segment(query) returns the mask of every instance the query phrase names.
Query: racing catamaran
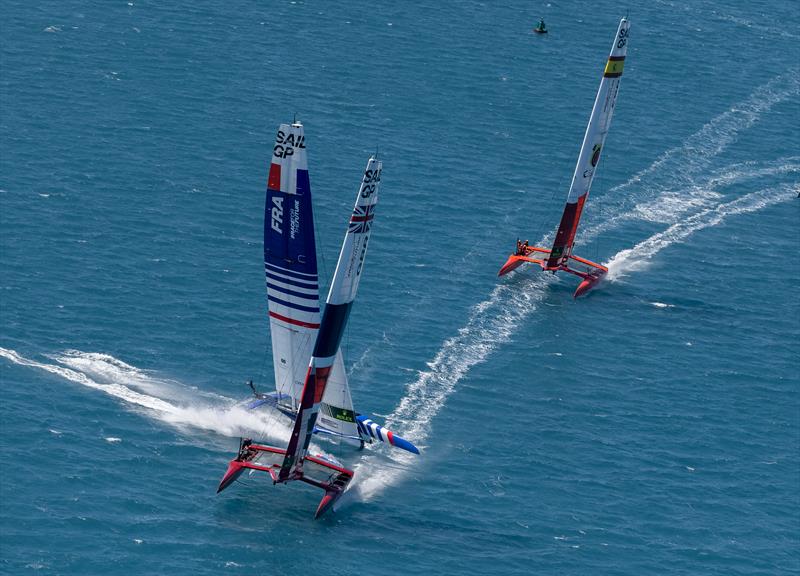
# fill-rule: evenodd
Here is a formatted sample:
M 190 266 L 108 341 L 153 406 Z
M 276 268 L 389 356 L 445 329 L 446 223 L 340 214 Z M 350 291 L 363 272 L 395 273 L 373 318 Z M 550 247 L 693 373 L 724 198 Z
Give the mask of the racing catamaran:
M 303 125 L 296 122 L 291 125 L 283 124 L 278 129 L 269 173 L 265 206 L 264 229 L 264 256 L 274 370 L 275 392 L 264 394 L 253 389 L 256 398 L 247 405 L 254 410 L 263 405 L 271 405 L 293 419 L 300 405 L 309 363 L 320 328 L 319 289 L 312 200 L 307 162 Z M 337 350 L 328 380 L 314 433 L 326 435 L 359 447 L 377 440 L 417 454 L 417 447 L 376 423 L 366 415 L 355 413 L 341 350 Z M 367 215 L 356 220 L 368 235 L 373 218 L 374 202 Z M 370 173 L 368 185 L 376 189 L 380 184 L 380 167 L 377 172 Z
M 302 125 L 296 122 L 291 125 L 281 125 L 277 134 L 269 176 L 265 215 L 265 261 L 276 388 L 275 393 L 261 394 L 249 406 L 253 408 L 269 403 L 295 420 L 288 447 L 284 450 L 242 439 L 237 457 L 231 461 L 218 489 L 222 492 L 246 470 L 263 471 L 270 475 L 274 484 L 298 480 L 325 489 L 325 494 L 316 512 L 315 519 L 332 507 L 353 477 L 353 472 L 331 458 L 308 455 L 312 433 L 325 433 L 362 445 L 376 439 L 418 454 L 418 449 L 411 443 L 354 411 L 341 355 L 340 344 L 362 271 L 379 191 L 382 162 L 370 157 L 363 176 L 322 316 L 320 321 L 318 282 L 310 190 Z
M 563 271 L 580 277 L 582 281 L 574 293 L 575 299 L 594 287 L 609 270 L 604 266 L 572 254 L 575 236 L 584 205 L 587 200 L 613 114 L 626 54 L 629 31 L 629 21 L 624 17 L 620 22 L 597 94 L 582 145 L 565 206 L 553 245 L 550 249 L 528 246 L 527 242 L 517 241 L 517 249 L 500 269 L 498 275 L 503 276 L 526 262 L 537 263 L 543 270 L 552 272 Z

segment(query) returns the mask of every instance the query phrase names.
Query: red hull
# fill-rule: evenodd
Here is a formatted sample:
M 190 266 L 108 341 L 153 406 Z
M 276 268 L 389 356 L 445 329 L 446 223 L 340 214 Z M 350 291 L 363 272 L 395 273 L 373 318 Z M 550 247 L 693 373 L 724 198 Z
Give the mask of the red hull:
M 572 297 L 576 299 L 584 295 L 595 287 L 600 281 L 604 275 L 600 275 L 598 276 L 590 277 L 586 278 L 580 283 Z
M 315 519 L 319 518 L 326 512 L 333 507 L 334 503 L 340 498 L 344 491 L 338 490 L 327 490 L 325 494 L 319 504 L 317 510 L 315 514 Z
M 508 259 L 506 263 L 502 266 L 498 273 L 498 276 L 502 276 L 514 270 L 524 263 L 525 260 L 515 255 L 511 255 Z
M 303 460 L 327 470 L 328 478 L 315 479 L 306 476 L 302 470 L 297 471 L 283 482 L 297 480 L 325 490 L 325 494 L 319 504 L 315 514 L 315 520 L 332 508 L 335 503 L 342 495 L 353 476 L 353 472 L 321 457 L 307 456 Z M 235 482 L 244 471 L 248 469 L 267 473 L 275 483 L 282 482 L 278 476 L 279 464 L 274 464 L 267 466 L 250 461 L 260 452 L 285 457 L 286 450 L 264 445 L 254 444 L 247 440 L 241 443 L 239 455 L 229 463 L 227 470 L 220 483 L 217 492 L 221 492 Z
M 514 270 L 526 262 L 537 264 L 545 271 L 553 272 L 562 271 L 580 277 L 582 280 L 574 294 L 574 298 L 581 297 L 595 287 L 609 270 L 604 266 L 571 254 L 562 260 L 551 258 L 551 251 L 544 248 L 523 246 L 518 243 L 518 252 L 509 256 L 506 262 L 498 272 L 498 276 L 503 276 Z M 520 252 L 524 248 L 524 255 Z
M 222 491 L 236 481 L 245 469 L 244 462 L 236 460 L 232 460 L 229 464 L 228 468 L 218 487 L 217 493 Z

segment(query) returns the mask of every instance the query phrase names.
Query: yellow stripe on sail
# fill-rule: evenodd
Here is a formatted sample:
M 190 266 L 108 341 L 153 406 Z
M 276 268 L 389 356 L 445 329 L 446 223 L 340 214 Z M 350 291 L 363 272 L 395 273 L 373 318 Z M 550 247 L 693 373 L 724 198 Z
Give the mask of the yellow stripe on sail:
M 624 65 L 624 59 L 609 59 L 604 72 L 604 76 L 608 76 L 615 77 L 621 76 L 623 71 Z

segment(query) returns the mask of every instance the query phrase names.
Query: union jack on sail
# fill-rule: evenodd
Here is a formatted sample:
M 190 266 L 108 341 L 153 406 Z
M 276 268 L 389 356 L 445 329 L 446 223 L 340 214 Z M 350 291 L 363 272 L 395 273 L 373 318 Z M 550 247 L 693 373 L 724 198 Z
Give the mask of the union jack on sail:
M 371 224 L 374 217 L 374 210 L 375 204 L 371 204 L 366 206 L 356 206 L 351 217 L 348 232 L 361 234 L 369 232 L 371 228 Z

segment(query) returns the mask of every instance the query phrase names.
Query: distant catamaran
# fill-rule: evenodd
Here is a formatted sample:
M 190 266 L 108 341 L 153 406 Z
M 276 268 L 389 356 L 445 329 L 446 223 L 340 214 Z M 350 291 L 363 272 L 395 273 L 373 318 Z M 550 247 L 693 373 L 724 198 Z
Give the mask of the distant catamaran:
M 380 185 L 382 163 L 373 157 L 367 162 L 322 316 L 320 321 L 319 290 L 310 187 L 302 124 L 281 125 L 277 133 L 268 180 L 265 214 L 264 252 L 276 391 L 260 395 L 247 406 L 253 409 L 270 404 L 295 420 L 290 442 L 286 450 L 242 440 L 237 457 L 231 461 L 217 491 L 225 489 L 247 469 L 267 472 L 276 484 L 297 480 L 325 489 L 315 517 L 323 515 L 341 495 L 354 474 L 333 459 L 307 454 L 312 434 L 326 434 L 360 446 L 375 439 L 418 454 L 418 449 L 413 444 L 354 411 L 341 352 L 340 345 L 362 272 Z
M 604 72 L 585 134 L 563 214 L 551 249 L 527 246 L 527 242 L 517 242 L 517 249 L 500 269 L 498 275 L 503 276 L 526 262 L 538 263 L 543 270 L 552 272 L 563 271 L 581 277 L 582 281 L 574 294 L 575 299 L 586 293 L 600 281 L 608 271 L 606 267 L 572 254 L 575 236 L 582 212 L 595 174 L 614 110 L 627 49 L 629 26 L 628 18 L 622 18 Z

